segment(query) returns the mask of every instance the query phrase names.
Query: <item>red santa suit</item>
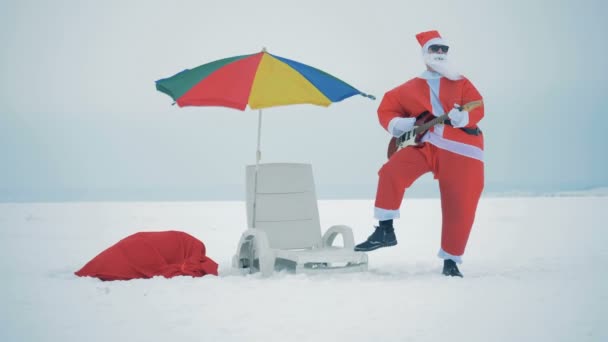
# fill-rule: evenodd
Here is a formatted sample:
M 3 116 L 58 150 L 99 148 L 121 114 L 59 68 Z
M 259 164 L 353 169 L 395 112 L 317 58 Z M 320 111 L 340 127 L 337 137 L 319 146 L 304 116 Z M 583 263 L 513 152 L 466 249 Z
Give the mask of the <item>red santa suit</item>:
M 479 131 L 476 135 L 469 132 L 476 130 L 478 122 L 484 117 L 484 107 L 480 106 L 467 113 L 468 117 L 460 122 L 467 131 L 448 125 L 435 125 L 423 136 L 421 145 L 406 147 L 393 154 L 387 163 L 383 165 L 379 172 L 379 180 L 375 204 L 375 219 L 382 220 L 399 218 L 399 209 L 406 189 L 418 178 L 430 171 L 438 181 L 441 195 L 442 217 L 442 236 L 439 256 L 444 259 L 451 259 L 459 263 L 464 252 L 474 220 L 477 204 L 484 186 L 483 145 L 483 136 Z M 378 109 L 378 117 L 381 125 L 390 132 L 396 118 L 413 118 L 426 111 L 438 116 L 448 112 L 457 104 L 461 105 L 482 99 L 480 94 L 469 80 L 463 77 L 456 79 L 449 79 L 434 71 L 426 71 L 421 76 L 410 80 L 386 93 Z M 431 36 L 417 36 L 425 52 L 430 44 L 440 44 L 444 42 L 436 31 L 430 31 Z

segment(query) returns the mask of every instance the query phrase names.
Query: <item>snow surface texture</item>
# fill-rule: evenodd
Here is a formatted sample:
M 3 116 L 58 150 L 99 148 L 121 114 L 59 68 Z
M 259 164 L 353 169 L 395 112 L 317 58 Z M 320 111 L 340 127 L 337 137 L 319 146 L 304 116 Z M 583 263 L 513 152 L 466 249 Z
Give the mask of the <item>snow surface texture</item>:
M 296 275 L 282 272 L 265 279 L 257 275 L 239 276 L 230 270 L 230 261 L 241 233 L 246 229 L 244 202 L 0 204 L 0 341 L 372 341 L 607 341 L 608 237 L 608 197 L 482 198 L 462 269 L 465 279 L 447 278 L 440 275 L 441 261 L 436 257 L 440 238 L 440 202 L 436 199 L 405 200 L 401 219 L 395 223 L 399 245 L 369 253 L 369 272 L 352 274 Z M 136 231 L 184 230 L 206 243 L 209 256 L 220 264 L 220 276 L 162 278 L 128 281 L 104 282 L 91 278 L 78 278 L 72 274 L 101 251 Z M 356 241 L 360 242 L 371 233 L 373 202 L 368 200 L 319 201 L 323 231 L 335 223 L 353 226 Z

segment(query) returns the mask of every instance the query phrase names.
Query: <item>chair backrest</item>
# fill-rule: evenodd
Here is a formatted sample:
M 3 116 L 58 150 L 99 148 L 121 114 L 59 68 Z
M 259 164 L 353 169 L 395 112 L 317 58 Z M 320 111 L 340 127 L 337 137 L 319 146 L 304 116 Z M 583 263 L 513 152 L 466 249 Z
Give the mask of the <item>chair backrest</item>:
M 311 164 L 279 163 L 258 164 L 257 179 L 257 187 L 255 186 L 256 174 L 256 165 L 247 165 L 246 176 L 246 194 L 248 227 L 263 230 L 268 235 L 270 248 L 283 249 L 293 249 L 318 247 L 321 242 L 321 230 Z M 255 226 L 253 222 L 254 187 L 256 189 L 255 200 L 256 205 Z

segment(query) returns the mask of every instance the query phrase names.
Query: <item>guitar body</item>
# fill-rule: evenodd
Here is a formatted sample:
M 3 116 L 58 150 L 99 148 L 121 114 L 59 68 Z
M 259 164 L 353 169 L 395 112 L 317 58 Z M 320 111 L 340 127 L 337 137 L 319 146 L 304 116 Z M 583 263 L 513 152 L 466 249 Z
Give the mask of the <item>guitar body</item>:
M 422 137 L 431 127 L 437 124 L 441 124 L 448 119 L 448 114 L 444 114 L 438 117 L 436 117 L 427 111 L 425 111 L 416 117 L 416 121 L 413 129 L 405 133 L 401 136 L 397 138 L 393 137 L 390 141 L 388 146 L 387 155 L 389 159 L 397 151 L 405 147 L 419 144 Z M 468 103 L 462 106 L 457 107 L 459 110 L 470 111 L 484 104 L 482 100 L 476 100 Z
M 417 130 L 419 127 L 435 118 L 427 111 L 426 111 L 417 116 L 416 121 L 412 130 L 405 132 L 402 136 L 398 137 L 393 137 L 389 142 L 387 153 L 388 159 L 396 152 L 402 148 L 409 146 L 414 146 L 419 144 L 422 137 L 426 131 L 426 130 L 419 132 Z

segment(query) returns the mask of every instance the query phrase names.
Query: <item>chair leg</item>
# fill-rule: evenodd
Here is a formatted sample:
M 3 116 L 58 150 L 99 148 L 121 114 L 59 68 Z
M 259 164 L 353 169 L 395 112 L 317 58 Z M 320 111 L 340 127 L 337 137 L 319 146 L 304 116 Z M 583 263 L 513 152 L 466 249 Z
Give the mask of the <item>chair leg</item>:
M 259 270 L 263 277 L 269 277 L 274 271 L 275 266 L 276 258 L 273 253 L 269 251 L 267 246 L 264 246 L 264 243 L 259 239 L 255 239 L 254 244 L 255 248 L 254 249 L 255 253 L 254 254 L 257 258 L 259 265 Z
M 259 263 L 260 271 L 263 277 L 267 277 L 271 276 L 274 271 L 275 262 L 275 258 L 264 256 L 265 257 L 260 256 L 259 261 Z

